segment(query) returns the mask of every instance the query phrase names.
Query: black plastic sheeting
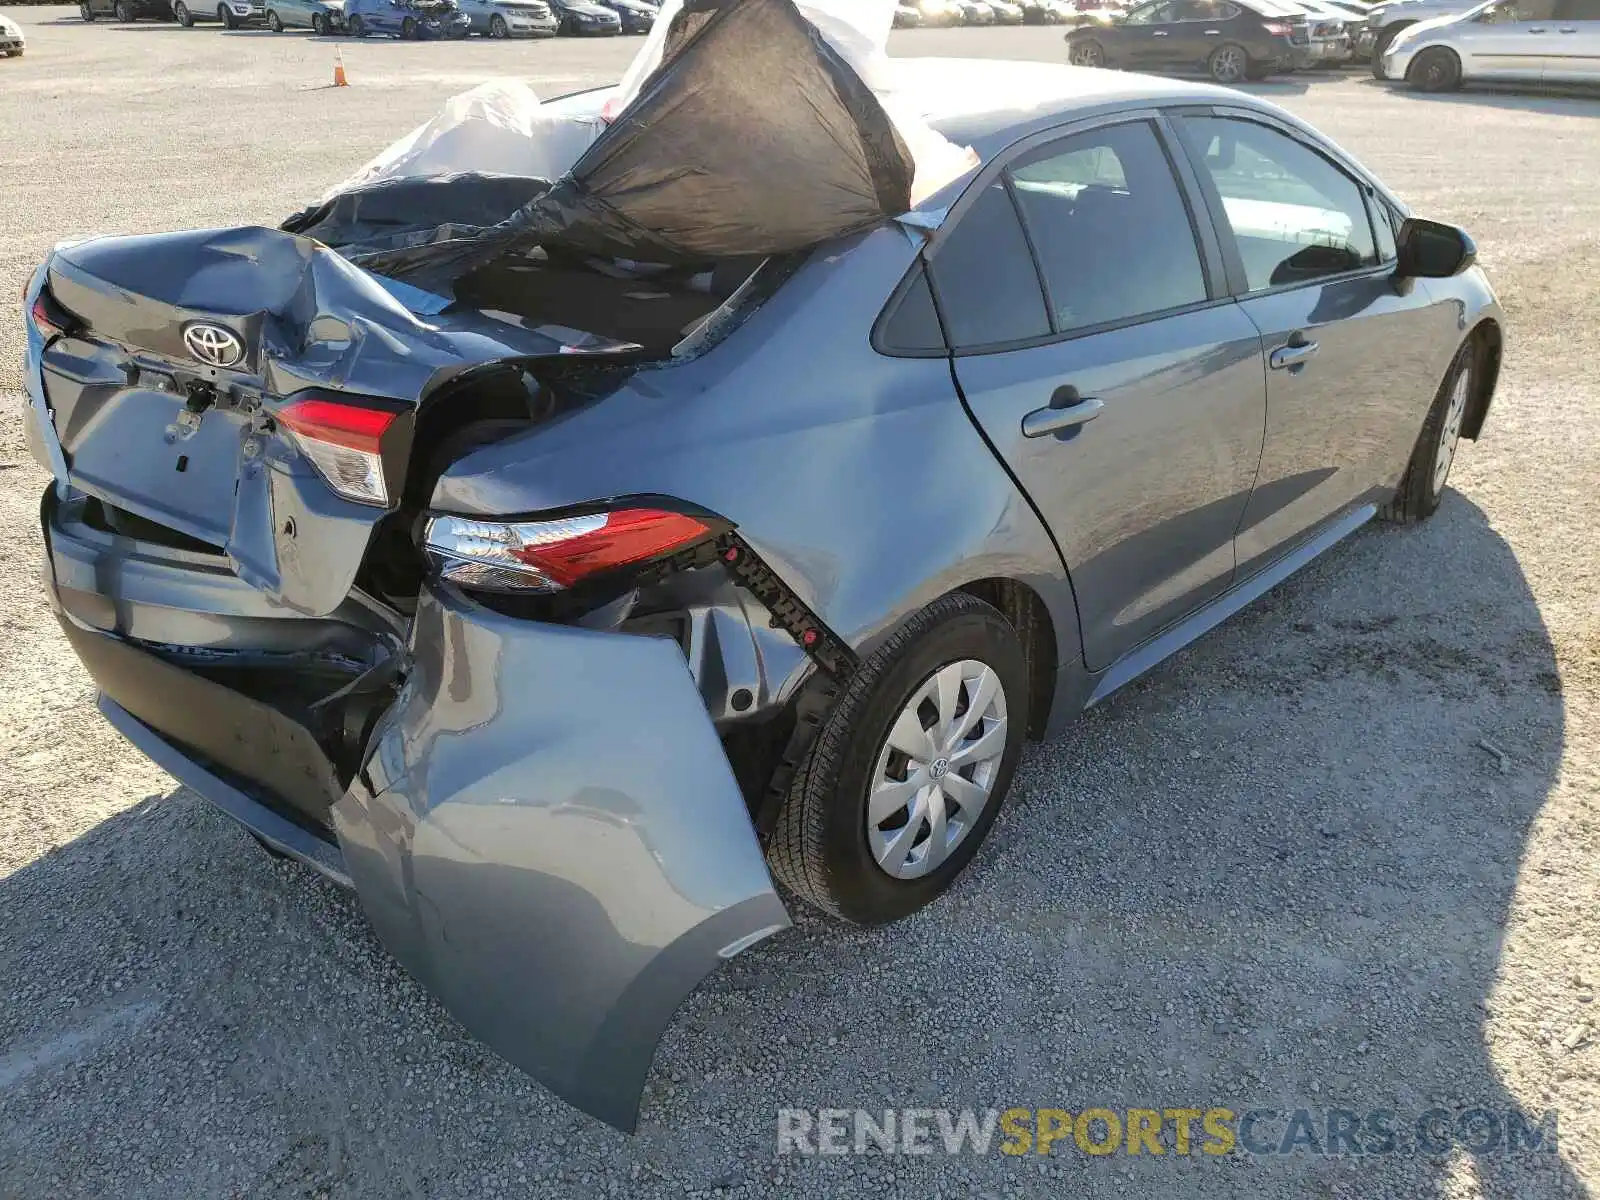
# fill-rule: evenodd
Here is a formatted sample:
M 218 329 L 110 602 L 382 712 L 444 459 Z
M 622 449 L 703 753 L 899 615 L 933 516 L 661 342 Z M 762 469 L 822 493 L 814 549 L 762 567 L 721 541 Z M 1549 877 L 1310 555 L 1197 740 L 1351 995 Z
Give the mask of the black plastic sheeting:
M 532 198 L 489 227 L 472 228 L 517 189 L 503 177 L 467 176 L 388 183 L 343 195 L 294 217 L 284 228 L 316 237 L 375 272 L 448 296 L 456 280 L 501 258 L 537 248 L 679 266 L 705 264 L 728 258 L 788 254 L 877 224 L 908 210 L 915 163 L 890 118 L 866 84 L 789 0 L 689 0 L 669 30 L 662 62 L 632 103 L 607 127 L 566 175 L 553 183 L 519 180 Z

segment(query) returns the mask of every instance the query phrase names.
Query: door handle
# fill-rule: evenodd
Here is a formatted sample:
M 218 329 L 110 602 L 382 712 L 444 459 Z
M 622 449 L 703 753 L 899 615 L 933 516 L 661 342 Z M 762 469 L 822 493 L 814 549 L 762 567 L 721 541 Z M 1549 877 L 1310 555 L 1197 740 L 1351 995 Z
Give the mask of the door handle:
M 1305 339 L 1300 333 L 1293 334 L 1288 343 L 1272 351 L 1269 357 L 1269 366 L 1274 369 L 1286 369 L 1296 373 L 1318 350 L 1318 344 Z
M 1579 31 L 1574 27 L 1562 27 L 1557 31 L 1562 34 L 1575 34 Z
M 1548 31 L 1543 27 L 1534 27 L 1527 30 L 1528 34 L 1543 34 Z
M 1169 35 L 1166 31 L 1153 31 L 1152 36 L 1155 37 L 1165 37 Z
M 1068 384 L 1055 390 L 1048 406 L 1031 411 L 1023 417 L 1021 428 L 1024 437 L 1033 438 L 1077 427 L 1093 419 L 1102 411 L 1104 404 L 1098 398 L 1081 397 L 1076 388 Z
M 1216 29 L 1208 29 L 1203 31 L 1205 36 L 1219 36 L 1221 31 Z

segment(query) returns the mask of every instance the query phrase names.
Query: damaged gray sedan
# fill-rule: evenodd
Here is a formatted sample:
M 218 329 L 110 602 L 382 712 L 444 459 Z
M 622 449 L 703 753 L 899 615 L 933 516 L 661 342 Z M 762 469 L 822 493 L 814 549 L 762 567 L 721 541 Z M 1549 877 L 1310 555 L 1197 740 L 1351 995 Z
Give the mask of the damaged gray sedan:
M 383 942 L 475 1035 L 584 1111 L 631 1129 L 658 1037 L 680 1002 L 713 968 L 791 923 L 775 887 L 858 923 L 911 914 L 952 885 L 997 818 L 1025 739 L 1061 727 L 1376 516 L 1414 521 L 1436 509 L 1460 438 L 1477 437 L 1494 391 L 1502 338 L 1499 309 L 1462 231 L 1419 219 L 1329 141 L 1266 102 L 1218 88 L 1041 64 L 863 61 L 821 14 L 787 0 L 697 0 L 665 9 L 633 87 L 571 97 L 540 112 L 584 146 L 561 174 L 379 170 L 281 226 L 96 239 L 57 248 L 26 289 L 29 441 L 55 478 L 41 501 L 47 585 L 65 634 L 102 691 L 101 711 L 131 742 L 270 846 L 354 888 Z M 923 186 L 939 154 L 959 169 Z

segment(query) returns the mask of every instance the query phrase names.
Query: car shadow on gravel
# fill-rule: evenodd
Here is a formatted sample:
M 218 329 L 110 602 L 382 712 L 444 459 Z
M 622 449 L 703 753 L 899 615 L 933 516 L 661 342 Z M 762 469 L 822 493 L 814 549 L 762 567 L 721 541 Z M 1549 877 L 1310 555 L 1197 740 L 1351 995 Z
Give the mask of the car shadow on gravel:
M 1 880 L 0 1193 L 29 1198 L 70 1194 L 435 1197 L 544 1194 L 653 1196 L 722 1188 L 724 1195 L 1339 1197 L 1574 1197 L 1588 1193 L 1555 1152 L 1507 1152 L 1510 1126 L 1540 1130 L 1547 1114 L 1530 1096 L 1564 1051 L 1509 1090 L 1485 1039 L 1544 1019 L 1547 997 L 1526 991 L 1527 945 L 1508 960 L 1501 939 L 1524 876 L 1553 868 L 1528 842 L 1561 763 L 1565 716 L 1558 663 L 1515 556 L 1475 506 L 1454 492 L 1427 525 L 1366 532 L 1026 758 L 1013 795 L 968 879 L 928 910 L 891 927 L 855 930 L 799 912 L 799 928 L 735 959 L 685 1003 L 657 1055 L 637 1137 L 626 1138 L 564 1106 L 467 1036 L 380 948 L 352 898 L 301 867 L 270 859 L 226 819 L 184 789 L 150 798 Z M 1069 1136 L 1049 1154 L 877 1155 L 776 1155 L 777 1108 L 895 1107 L 1258 1110 L 1248 1152 L 1179 1155 L 1168 1123 L 1161 1154 L 1087 1154 Z M 1356 1114 L 1355 1142 L 1329 1145 L 1333 1109 Z M 1384 1151 L 1372 1113 L 1391 1113 L 1398 1146 Z M 1445 1150 L 1413 1152 L 1423 1115 Z M 1283 1155 L 1297 1108 L 1310 1122 Z
M 1600 117 L 1600 88 L 1525 86 L 1518 88 L 1511 85 L 1471 84 L 1456 92 L 1425 92 L 1407 87 L 1395 81 L 1382 81 L 1370 78 L 1362 82 L 1373 87 L 1388 87 L 1404 92 L 1408 99 L 1434 104 L 1489 107 L 1507 110 L 1589 117 Z

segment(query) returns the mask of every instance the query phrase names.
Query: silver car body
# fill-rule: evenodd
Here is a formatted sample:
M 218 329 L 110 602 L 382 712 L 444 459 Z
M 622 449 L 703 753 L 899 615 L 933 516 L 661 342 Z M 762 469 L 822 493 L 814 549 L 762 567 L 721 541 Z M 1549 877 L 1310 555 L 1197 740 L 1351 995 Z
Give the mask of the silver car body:
M 508 37 L 544 37 L 555 36 L 559 24 L 549 5 L 542 0 L 457 0 L 459 10 L 471 19 L 471 33 L 489 35 L 493 32 L 495 18 L 499 16 Z
M 1392 0 L 1374 6 L 1368 14 L 1365 28 L 1359 32 L 1357 40 L 1357 53 L 1364 56 L 1374 55 L 1380 48 L 1386 48 L 1386 39 L 1405 26 L 1436 18 L 1457 16 L 1479 6 L 1482 0 L 1469 3 L 1465 0 Z
M 1435 17 L 1404 28 L 1391 41 L 1380 62 L 1383 77 L 1404 80 L 1412 62 L 1424 51 L 1436 47 L 1447 49 L 1459 59 L 1462 80 L 1575 85 L 1600 85 L 1600 0 L 1494 0 L 1458 15 Z
M 923 59 L 901 64 L 903 92 L 983 165 L 906 216 L 815 251 L 708 353 L 684 353 L 558 421 L 462 453 L 437 476 L 430 509 L 464 516 L 554 511 L 608 496 L 677 496 L 727 518 L 767 573 L 764 592 L 738 570 L 685 576 L 680 638 L 637 636 L 606 621 L 559 625 L 502 614 L 437 581 L 425 583 L 408 619 L 373 603 L 355 582 L 373 512 L 332 502 L 306 466 L 217 411 L 190 432 L 194 473 L 207 440 L 250 443 L 233 508 L 204 530 L 166 506 L 173 468 L 159 428 L 185 429 L 184 398 L 149 380 L 182 365 L 180 348 L 113 365 L 88 342 L 29 329 L 24 366 L 30 446 L 56 478 L 42 503 L 46 582 L 66 635 L 103 689 L 102 712 L 153 760 L 274 846 L 355 890 L 384 943 L 477 1036 L 585 1111 L 631 1128 L 657 1037 L 679 1003 L 716 966 L 788 925 L 726 747 L 734 729 L 798 705 L 830 668 L 802 647 L 784 613 L 802 612 L 847 661 L 871 652 L 915 611 L 957 588 L 1011 597 L 1034 613 L 1035 734 L 1060 728 L 1360 527 L 1393 492 L 1446 366 L 1481 326 L 1499 327 L 1499 308 L 1482 272 L 1396 283 L 1391 265 L 1245 297 L 1211 233 L 1203 239 L 1212 298 L 1182 312 L 1005 353 L 891 352 L 871 331 L 922 262 L 933 266 L 971 208 L 1013 159 L 1065 134 L 1199 108 L 1267 125 L 1337 164 L 1398 215 L 1405 208 L 1328 139 L 1264 100 L 1207 85 L 1040 64 Z M 536 334 L 464 314 L 421 320 L 390 302 L 365 271 L 276 230 L 172 235 L 171 246 L 195 249 L 224 273 L 250 255 L 315 307 L 314 324 L 366 321 L 358 347 L 324 363 L 272 357 L 240 385 L 281 394 L 329 381 L 370 396 L 416 396 L 429 381 L 539 350 Z M 239 654 L 359 663 L 363 681 L 405 664 L 404 685 L 364 738 L 359 768 L 342 788 L 301 723 L 213 683 L 206 664 Z M 83 271 L 97 243 L 60 249 L 27 288 L 31 305 L 47 281 L 68 310 L 121 304 Z M 1033 437 L 1028 419 L 1065 376 L 1092 386 L 1105 405 L 1092 426 Z M 226 555 L 100 527 L 99 496 L 157 524 L 179 520 Z M 319 833 L 240 782 L 241 775 L 324 794 L 334 830 Z M 1303 372 L 1266 369 L 1287 328 L 1315 329 L 1323 357 Z M 99 389 L 94 429 L 58 415 L 84 387 Z M 1476 437 L 1493 389 L 1492 371 L 1462 429 Z M 608 91 L 557 102 L 569 112 L 598 113 Z M 172 302 L 214 308 L 199 279 Z M 328 535 L 295 541 L 295 519 Z

